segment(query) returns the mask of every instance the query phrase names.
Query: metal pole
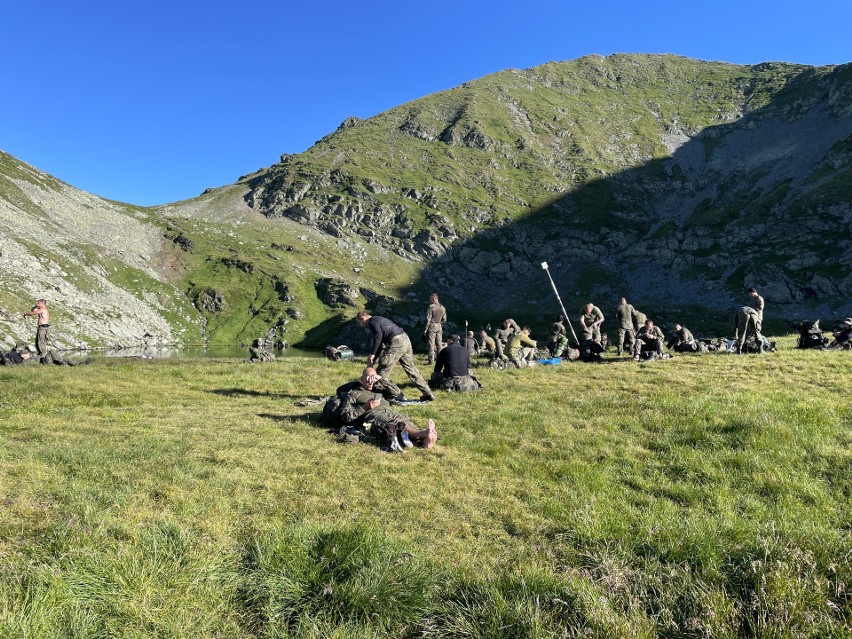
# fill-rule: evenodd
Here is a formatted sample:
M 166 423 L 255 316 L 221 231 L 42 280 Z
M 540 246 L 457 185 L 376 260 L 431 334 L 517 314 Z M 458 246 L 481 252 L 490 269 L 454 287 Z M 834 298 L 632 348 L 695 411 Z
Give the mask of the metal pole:
M 568 323 L 575 341 L 579 344 L 579 340 L 574 330 L 557 289 L 554 281 L 549 271 L 547 262 L 542 262 L 541 266 L 547 275 L 563 313 L 563 316 Z

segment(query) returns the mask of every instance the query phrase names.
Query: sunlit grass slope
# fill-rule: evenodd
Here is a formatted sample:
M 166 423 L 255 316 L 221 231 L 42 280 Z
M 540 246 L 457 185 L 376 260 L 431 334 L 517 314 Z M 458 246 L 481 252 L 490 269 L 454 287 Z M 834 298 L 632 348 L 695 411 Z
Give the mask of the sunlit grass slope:
M 846 637 L 852 622 L 852 445 L 849 353 L 796 352 L 787 338 L 782 352 L 760 356 L 703 355 L 638 365 L 626 360 L 596 365 L 573 364 L 505 372 L 478 370 L 485 391 L 475 396 L 441 395 L 436 403 L 405 409 L 419 424 L 434 417 L 441 437 L 435 450 L 388 455 L 372 444 L 340 445 L 318 420 L 320 406 L 296 407 L 297 400 L 326 393 L 358 375 L 362 364 L 296 359 L 256 366 L 230 361 L 100 361 L 87 366 L 0 368 L 0 636 L 7 637 L 735 637 Z

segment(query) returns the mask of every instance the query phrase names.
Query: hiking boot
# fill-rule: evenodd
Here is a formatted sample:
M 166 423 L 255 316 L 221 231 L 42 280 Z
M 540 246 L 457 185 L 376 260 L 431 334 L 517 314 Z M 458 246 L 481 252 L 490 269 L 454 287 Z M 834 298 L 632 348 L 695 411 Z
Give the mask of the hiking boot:
M 431 393 L 427 393 L 429 394 L 424 394 L 420 397 L 420 401 L 422 402 L 426 402 L 433 401 L 436 399 L 435 395 Z
M 398 434 L 398 438 L 402 445 L 406 448 L 410 448 L 414 446 L 413 442 L 410 439 L 408 432 L 403 431 Z

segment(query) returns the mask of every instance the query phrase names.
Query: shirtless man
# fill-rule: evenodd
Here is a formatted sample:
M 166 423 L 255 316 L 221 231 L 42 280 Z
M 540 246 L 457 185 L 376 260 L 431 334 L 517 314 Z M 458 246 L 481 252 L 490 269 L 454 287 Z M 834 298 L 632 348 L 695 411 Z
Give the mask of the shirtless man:
M 39 299 L 36 304 L 29 313 L 25 313 L 24 316 L 37 316 L 36 349 L 39 356 L 44 356 L 47 352 L 47 344 L 49 337 L 49 312 L 47 308 L 47 304 L 45 299 Z

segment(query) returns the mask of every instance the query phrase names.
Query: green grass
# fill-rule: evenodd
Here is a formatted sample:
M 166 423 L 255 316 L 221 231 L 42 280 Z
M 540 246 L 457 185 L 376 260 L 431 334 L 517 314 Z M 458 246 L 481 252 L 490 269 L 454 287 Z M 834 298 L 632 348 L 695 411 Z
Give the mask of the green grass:
M 478 369 L 485 391 L 475 396 L 441 395 L 435 403 L 405 409 L 418 424 L 434 417 L 441 437 L 435 449 L 388 456 L 371 444 L 339 445 L 318 420 L 320 406 L 296 407 L 298 399 L 327 393 L 358 374 L 361 364 L 290 358 L 259 367 L 231 361 L 99 361 L 83 368 L 21 367 L 0 369 L 0 636 L 9 637 L 836 637 L 849 636 L 852 622 L 852 501 L 851 360 L 847 352 L 796 352 L 787 337 L 781 353 L 743 357 L 709 354 L 638 365 L 628 361 L 502 372 Z

